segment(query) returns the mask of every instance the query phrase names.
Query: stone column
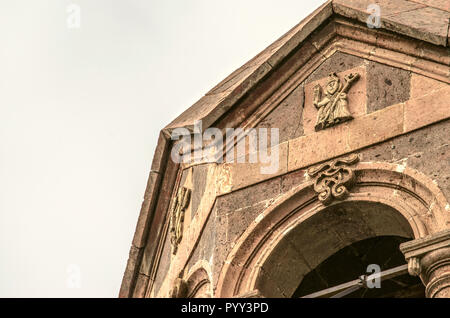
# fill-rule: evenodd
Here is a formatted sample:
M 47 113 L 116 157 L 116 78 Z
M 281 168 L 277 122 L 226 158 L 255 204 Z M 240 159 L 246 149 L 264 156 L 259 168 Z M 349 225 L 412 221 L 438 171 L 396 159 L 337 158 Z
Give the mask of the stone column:
M 400 249 L 405 256 L 405 258 L 408 263 L 408 270 L 410 275 L 419 276 L 426 287 L 426 298 L 450 298 L 450 229 L 429 236 L 404 243 L 400 245 Z

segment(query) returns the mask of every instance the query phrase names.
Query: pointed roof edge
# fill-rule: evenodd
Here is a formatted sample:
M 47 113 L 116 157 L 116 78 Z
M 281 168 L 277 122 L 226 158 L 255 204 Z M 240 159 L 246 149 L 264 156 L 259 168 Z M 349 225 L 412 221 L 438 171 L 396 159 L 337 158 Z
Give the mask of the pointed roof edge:
M 162 220 L 157 216 L 164 211 L 167 204 L 157 205 L 158 197 L 171 198 L 172 187 L 163 185 L 163 180 L 169 175 L 171 180 L 166 183 L 170 185 L 179 166 L 171 164 L 170 155 L 171 133 L 173 129 L 183 127 L 192 130 L 195 120 L 202 120 L 204 129 L 209 127 L 231 108 L 237 101 L 256 85 L 274 68 L 280 63 L 326 20 L 335 14 L 360 21 L 365 23 L 369 15 L 366 11 L 367 7 L 374 0 L 328 0 L 311 14 L 272 44 L 213 88 L 197 102 L 168 125 L 161 130 L 154 155 L 143 201 L 121 286 L 119 297 L 142 297 L 146 296 L 147 285 L 152 285 L 152 278 L 148 270 L 153 266 L 154 256 L 157 251 L 157 243 L 151 244 L 146 244 L 150 237 L 157 238 L 161 232 L 155 224 Z M 439 0 L 378 0 L 377 4 L 381 7 L 382 11 L 391 9 L 394 1 L 395 14 L 380 17 L 382 29 L 391 31 L 430 43 L 448 48 L 449 44 L 448 34 L 450 15 L 450 8 L 436 9 L 440 6 L 428 4 Z M 417 14 L 417 10 L 421 14 L 445 17 L 440 25 L 431 23 L 427 26 L 441 26 L 441 31 L 447 28 L 447 33 L 437 32 L 423 28 L 420 21 L 404 24 L 405 17 L 408 13 Z M 144 264 L 146 274 L 141 273 Z
M 366 24 L 369 17 L 368 7 L 374 0 L 328 0 L 299 23 L 264 50 L 231 74 L 214 87 L 194 104 L 175 119 L 163 129 L 169 136 L 172 129 L 184 127 L 192 131 L 195 121 L 201 120 L 205 129 L 215 122 L 224 114 L 243 96 L 273 69 L 296 48 L 318 27 L 331 16 L 335 14 L 361 22 Z M 380 8 L 380 29 L 386 30 L 443 47 L 449 47 L 450 11 L 450 6 L 442 9 L 437 9 L 438 5 L 433 5 L 437 0 L 378 0 L 377 4 Z M 425 19 L 429 23 L 424 23 Z
M 333 14 L 332 0 L 328 0 L 299 23 L 260 53 L 231 74 L 214 87 L 194 104 L 164 128 L 164 130 L 170 133 L 173 129 L 182 127 L 187 128 L 192 131 L 195 120 L 202 120 L 204 129 L 208 127 L 212 124 L 231 107 L 287 56 L 317 28 Z

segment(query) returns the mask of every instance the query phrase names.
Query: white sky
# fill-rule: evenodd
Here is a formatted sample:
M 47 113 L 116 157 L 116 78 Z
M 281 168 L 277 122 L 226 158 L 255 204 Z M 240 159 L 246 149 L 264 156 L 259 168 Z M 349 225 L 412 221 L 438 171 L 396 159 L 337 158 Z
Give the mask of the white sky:
M 0 297 L 117 297 L 126 263 L 159 131 L 163 127 L 225 77 L 270 44 L 322 4 L 323 0 L 77 0 L 0 0 Z M 72 2 L 81 7 L 81 24 L 79 29 L 67 29 L 67 7 Z M 76 274 L 75 269 L 80 269 L 80 288 L 69 288 L 68 280 Z

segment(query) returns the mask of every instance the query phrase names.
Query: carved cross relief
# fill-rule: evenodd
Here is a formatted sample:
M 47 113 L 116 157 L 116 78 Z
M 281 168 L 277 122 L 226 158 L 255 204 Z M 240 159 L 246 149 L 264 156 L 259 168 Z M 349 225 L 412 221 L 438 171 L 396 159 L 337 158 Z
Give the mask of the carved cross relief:
M 321 86 L 317 85 L 314 87 L 313 100 L 314 105 L 318 111 L 315 127 L 315 131 L 319 131 L 346 121 L 353 119 L 353 116 L 349 113 L 347 98 L 347 93 L 354 82 L 358 80 L 361 76 L 357 73 L 353 73 L 349 74 L 344 77 L 344 84 L 341 80 L 335 73 L 330 73 L 327 82 L 324 92 Z
M 178 246 L 182 239 L 183 231 L 184 218 L 185 212 L 188 207 L 190 202 L 191 190 L 185 187 L 181 187 L 176 195 L 173 203 L 171 212 L 170 217 L 170 229 L 172 249 L 172 253 L 176 254 Z

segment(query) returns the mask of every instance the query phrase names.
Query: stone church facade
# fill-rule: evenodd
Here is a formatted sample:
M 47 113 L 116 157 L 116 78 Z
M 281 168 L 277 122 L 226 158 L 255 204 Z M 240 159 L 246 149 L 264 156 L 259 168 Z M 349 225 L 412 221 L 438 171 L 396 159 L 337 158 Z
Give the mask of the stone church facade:
M 220 83 L 161 131 L 120 292 L 123 297 L 450 297 L 450 57 L 449 34 L 450 4 L 448 0 L 376 0 L 381 11 L 376 25 L 370 23 L 369 0 L 329 0 L 282 37 Z M 175 162 L 172 155 L 179 142 L 172 137 L 181 128 L 191 133 L 193 139 L 211 127 L 223 132 L 228 128 L 242 128 L 243 133 L 215 148 L 216 154 L 222 152 L 221 160 L 202 157 L 198 160 Z M 244 131 L 270 129 L 270 154 L 276 154 L 276 167 L 267 173 L 261 173 L 267 162 L 251 161 L 252 150 L 247 143 L 242 160 L 225 160 L 233 157 L 226 146 L 251 139 Z M 379 266 L 380 289 L 369 286 L 367 278 L 369 266 Z

